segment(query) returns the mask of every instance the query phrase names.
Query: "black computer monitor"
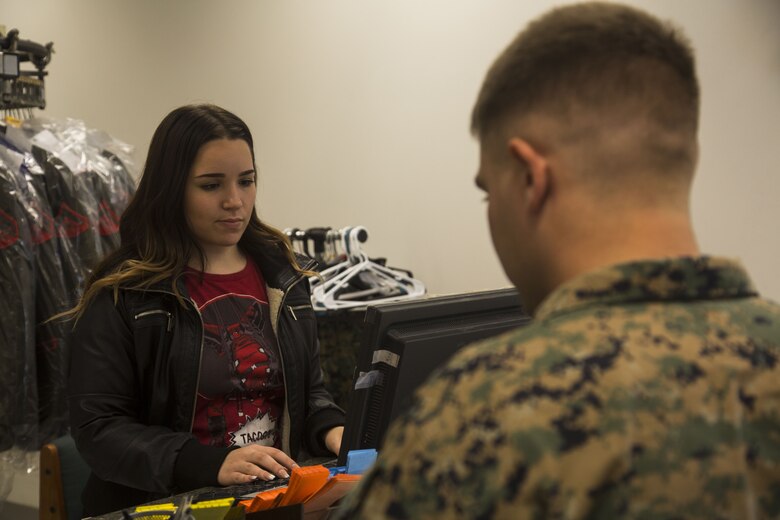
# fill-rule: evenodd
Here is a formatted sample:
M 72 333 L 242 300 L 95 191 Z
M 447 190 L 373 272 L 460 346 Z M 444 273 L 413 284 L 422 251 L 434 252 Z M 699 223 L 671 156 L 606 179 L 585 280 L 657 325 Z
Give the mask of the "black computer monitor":
M 346 423 L 338 464 L 343 465 L 350 450 L 374 448 L 380 450 L 389 423 L 410 406 L 413 394 L 435 368 L 441 365 L 463 346 L 526 324 L 531 319 L 522 309 L 516 289 L 500 289 L 488 291 L 427 298 L 370 306 L 366 312 L 362 342 L 358 353 L 348 406 Z

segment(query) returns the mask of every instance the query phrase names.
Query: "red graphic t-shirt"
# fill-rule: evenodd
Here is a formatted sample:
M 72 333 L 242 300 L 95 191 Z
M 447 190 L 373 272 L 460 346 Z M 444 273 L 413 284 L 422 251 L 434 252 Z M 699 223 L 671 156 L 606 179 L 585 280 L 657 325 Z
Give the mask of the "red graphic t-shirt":
M 238 273 L 223 275 L 202 273 L 188 268 L 185 274 L 185 281 L 189 294 L 200 310 L 204 325 L 204 339 L 193 432 L 201 444 L 219 446 L 244 446 L 252 443 L 281 448 L 281 421 L 284 402 L 284 389 L 283 374 L 277 341 L 272 328 L 265 282 L 257 266 L 248 259 L 246 267 Z

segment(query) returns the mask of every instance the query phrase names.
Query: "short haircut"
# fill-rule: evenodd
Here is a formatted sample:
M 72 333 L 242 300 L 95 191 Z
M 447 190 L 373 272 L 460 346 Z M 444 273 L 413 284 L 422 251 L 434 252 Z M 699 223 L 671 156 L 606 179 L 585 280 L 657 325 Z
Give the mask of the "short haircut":
M 621 120 L 640 116 L 659 129 L 682 135 L 685 141 L 694 141 L 698 125 L 699 91 L 692 50 L 686 38 L 675 27 L 637 9 L 617 4 L 594 2 L 559 7 L 530 23 L 510 44 L 489 69 L 472 113 L 471 130 L 479 139 L 517 118 L 540 114 L 555 117 L 576 125 L 576 115 L 592 114 L 599 123 L 610 119 Z M 670 150 L 672 156 L 688 155 L 685 150 Z

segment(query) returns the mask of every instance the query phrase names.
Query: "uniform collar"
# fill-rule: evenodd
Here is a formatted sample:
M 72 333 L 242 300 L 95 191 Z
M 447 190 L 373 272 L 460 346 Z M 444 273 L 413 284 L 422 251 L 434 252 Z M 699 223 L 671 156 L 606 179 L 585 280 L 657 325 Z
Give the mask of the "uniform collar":
M 641 302 L 684 301 L 753 297 L 758 295 L 747 273 L 738 261 L 719 257 L 700 256 L 629 262 L 592 271 L 570 280 L 557 288 L 543 301 L 537 310 L 535 318 L 540 319 L 594 305 L 611 305 Z

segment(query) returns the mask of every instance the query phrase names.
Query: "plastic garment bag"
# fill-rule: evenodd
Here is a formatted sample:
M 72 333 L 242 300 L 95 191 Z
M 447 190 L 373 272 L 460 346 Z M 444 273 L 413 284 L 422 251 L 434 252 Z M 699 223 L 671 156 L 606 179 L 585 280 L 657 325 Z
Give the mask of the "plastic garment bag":
M 76 284 L 80 285 L 81 280 L 74 271 L 73 265 L 62 260 L 72 260 L 75 256 L 69 242 L 55 222 L 47 200 L 41 193 L 42 172 L 29 154 L 25 155 L 0 147 L 0 159 L 4 160 L 9 172 L 15 174 L 18 191 L 15 198 L 23 211 L 29 230 L 29 238 L 27 242 L 32 248 L 34 267 L 34 283 L 32 287 L 34 302 L 34 321 L 33 344 L 35 376 L 32 380 L 37 388 L 37 413 L 38 429 L 36 438 L 24 442 L 18 438 L 15 443 L 19 448 L 35 450 L 42 444 L 65 433 L 68 426 L 65 396 L 68 324 L 62 321 L 47 321 L 53 316 L 70 308 L 73 304 L 78 293 Z M 71 288 L 66 283 L 66 273 L 71 273 Z
M 35 355 L 37 374 L 39 438 L 34 448 L 64 434 L 68 427 L 65 390 L 66 380 L 66 364 L 68 356 L 67 333 L 68 323 L 58 320 L 48 321 L 51 317 L 70 308 L 80 292 L 81 280 L 72 263 L 75 256 L 69 241 L 54 220 L 47 200 L 40 189 L 43 177 L 42 171 L 29 154 L 25 155 L 6 149 L 0 151 L 0 156 L 5 158 L 7 164 L 15 168 L 30 231 L 30 239 L 33 246 L 36 278 L 35 291 Z M 66 273 L 70 273 L 71 288 L 66 284 Z
M 129 157 L 131 148 L 101 132 L 86 130 L 81 122 L 70 120 L 64 123 L 25 122 L 21 128 L 8 128 L 5 134 L 0 133 L 0 164 L 2 168 L 2 198 L 0 202 L 0 241 L 4 246 L 0 252 L 0 334 L 0 461 L 22 460 L 25 451 L 37 451 L 42 444 L 64 434 L 68 428 L 65 386 L 68 354 L 68 322 L 48 319 L 74 306 L 80 297 L 85 279 L 103 256 L 119 244 L 118 221 L 135 189 Z M 0 481 L 0 502 L 4 482 Z
M 32 139 L 33 147 L 39 146 L 63 161 L 75 178 L 82 178 L 88 186 L 88 193 L 94 197 L 97 210 L 97 229 L 103 249 L 107 252 L 114 250 L 120 244 L 119 229 L 119 216 L 129 202 L 129 199 L 135 188 L 135 184 L 127 168 L 131 148 L 100 131 L 87 129 L 83 122 L 75 119 L 61 120 L 31 120 L 25 125 L 31 130 L 42 128 Z
M 32 152 L 37 162 L 43 169 L 45 178 L 46 196 L 50 203 L 57 223 L 69 238 L 81 262 L 82 275 L 86 278 L 106 252 L 99 232 L 99 212 L 97 200 L 92 190 L 91 182 L 84 176 L 74 172 L 64 161 L 52 153 L 38 146 L 34 146 Z
M 34 337 L 35 313 L 35 267 L 33 251 L 26 214 L 15 173 L 0 162 L 0 452 L 15 446 L 32 448 L 37 440 L 38 406 Z

